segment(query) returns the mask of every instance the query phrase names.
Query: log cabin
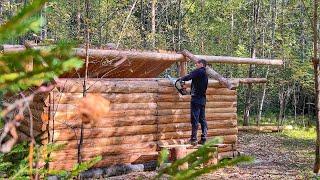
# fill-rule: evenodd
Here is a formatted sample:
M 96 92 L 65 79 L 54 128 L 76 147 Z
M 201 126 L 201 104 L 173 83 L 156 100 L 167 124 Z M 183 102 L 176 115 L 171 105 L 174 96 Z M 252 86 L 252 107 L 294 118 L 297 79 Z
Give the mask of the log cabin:
M 94 123 L 84 124 L 78 118 L 74 118 L 77 112 L 78 104 L 83 98 L 83 85 L 85 69 L 84 68 L 67 73 L 61 76 L 57 87 L 50 92 L 38 95 L 30 106 L 33 115 L 34 123 L 33 127 L 34 136 L 38 137 L 43 144 L 53 143 L 66 144 L 62 150 L 49 154 L 53 161 L 49 163 L 49 168 L 57 170 L 65 169 L 70 170 L 80 157 L 83 162 L 101 154 L 102 160 L 94 167 L 106 167 L 117 164 L 139 164 L 149 162 L 157 159 L 159 147 L 165 145 L 172 145 L 185 144 L 189 139 L 191 134 L 190 113 L 190 96 L 180 96 L 168 79 L 158 77 L 174 63 L 179 63 L 179 76 L 186 75 L 186 59 L 182 54 L 168 53 L 93 49 L 88 50 L 89 57 L 88 76 L 85 90 L 87 95 L 100 95 L 109 102 L 109 110 L 101 115 Z M 223 144 L 218 150 L 219 157 L 233 157 L 237 152 L 237 88 L 240 83 L 265 83 L 267 79 L 259 78 L 240 78 L 236 79 L 229 79 L 233 86 L 229 89 L 222 85 L 219 81 L 210 79 L 207 92 L 206 117 L 208 125 L 208 138 L 219 136 L 223 138 Z M 196 55 L 196 57 L 205 59 L 210 63 L 282 65 L 282 60 L 259 59 Z M 19 128 L 20 132 L 25 136 L 29 136 L 29 124 L 25 121 Z M 22 46 L 8 47 L 3 46 L 4 53 L 15 52 L 23 50 Z M 76 56 L 84 59 L 86 54 L 84 49 L 74 49 Z M 79 149 L 80 136 L 82 141 Z

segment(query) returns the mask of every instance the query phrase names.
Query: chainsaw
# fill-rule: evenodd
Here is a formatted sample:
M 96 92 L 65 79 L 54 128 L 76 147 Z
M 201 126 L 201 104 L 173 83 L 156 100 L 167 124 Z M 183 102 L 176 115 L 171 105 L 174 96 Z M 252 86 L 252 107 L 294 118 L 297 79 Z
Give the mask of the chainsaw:
M 181 95 L 186 95 L 191 94 L 187 92 L 185 85 L 185 81 L 180 80 L 182 79 L 173 78 L 169 75 L 168 74 L 168 79 L 169 79 L 172 85 L 174 85 L 174 86 Z

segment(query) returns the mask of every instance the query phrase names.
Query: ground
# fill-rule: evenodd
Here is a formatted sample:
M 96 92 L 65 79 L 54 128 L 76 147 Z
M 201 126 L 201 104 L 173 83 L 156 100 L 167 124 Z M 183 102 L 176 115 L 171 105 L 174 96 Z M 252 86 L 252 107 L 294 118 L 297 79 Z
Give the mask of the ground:
M 314 138 L 309 136 L 305 137 L 305 134 L 291 133 L 295 131 L 287 133 L 239 133 L 238 146 L 239 151 L 247 155 L 253 156 L 255 159 L 253 163 L 249 164 L 243 164 L 218 170 L 201 176 L 197 179 L 266 179 L 310 179 L 313 177 L 312 168 L 314 161 Z M 109 178 L 113 180 L 128 179 L 150 179 L 156 175 L 156 172 L 136 172 L 125 175 Z

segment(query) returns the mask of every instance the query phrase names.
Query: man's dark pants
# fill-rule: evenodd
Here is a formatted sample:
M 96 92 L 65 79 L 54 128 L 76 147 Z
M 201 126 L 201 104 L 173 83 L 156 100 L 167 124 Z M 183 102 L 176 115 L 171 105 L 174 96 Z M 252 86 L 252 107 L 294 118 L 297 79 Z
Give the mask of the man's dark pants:
M 201 104 L 193 102 L 191 102 L 191 120 L 192 128 L 191 141 L 197 141 L 197 132 L 199 124 L 200 122 L 201 126 L 202 133 L 201 136 L 201 140 L 204 140 L 205 142 L 207 135 L 207 123 L 205 119 L 205 104 Z

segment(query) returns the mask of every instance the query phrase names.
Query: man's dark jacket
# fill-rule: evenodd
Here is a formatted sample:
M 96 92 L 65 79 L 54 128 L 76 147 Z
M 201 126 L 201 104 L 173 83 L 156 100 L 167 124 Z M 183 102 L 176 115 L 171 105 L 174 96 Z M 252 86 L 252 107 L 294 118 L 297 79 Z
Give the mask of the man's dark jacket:
M 181 78 L 181 80 L 186 81 L 192 80 L 191 87 L 191 94 L 192 98 L 191 101 L 192 103 L 196 103 L 201 105 L 205 105 L 206 101 L 206 92 L 208 84 L 208 78 L 207 76 L 205 67 L 203 67 L 193 71 L 189 74 Z

